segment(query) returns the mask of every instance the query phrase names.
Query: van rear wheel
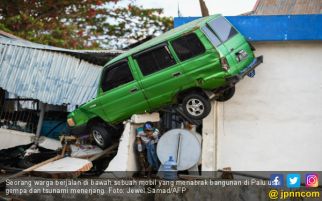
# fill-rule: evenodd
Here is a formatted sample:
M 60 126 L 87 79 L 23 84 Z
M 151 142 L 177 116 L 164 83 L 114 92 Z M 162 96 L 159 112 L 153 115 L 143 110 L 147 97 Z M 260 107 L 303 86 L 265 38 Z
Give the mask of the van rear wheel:
M 100 148 L 104 149 L 112 145 L 112 139 L 111 135 L 105 127 L 101 126 L 93 126 L 91 129 L 91 134 L 95 142 Z
M 196 120 L 201 120 L 206 117 L 210 113 L 211 107 L 210 100 L 199 94 L 195 93 L 191 94 L 189 94 L 183 98 L 182 104 L 183 112 L 190 118 Z
M 227 101 L 232 98 L 235 93 L 235 86 L 231 86 L 233 87 L 230 87 L 226 89 L 217 96 L 215 98 L 216 101 L 223 102 Z

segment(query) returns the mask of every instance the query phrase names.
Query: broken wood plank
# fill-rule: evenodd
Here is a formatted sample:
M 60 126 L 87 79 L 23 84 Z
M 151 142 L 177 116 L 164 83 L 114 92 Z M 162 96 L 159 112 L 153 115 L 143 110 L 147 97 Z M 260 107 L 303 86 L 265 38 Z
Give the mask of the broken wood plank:
M 90 161 L 93 161 L 98 159 L 110 153 L 116 148 L 118 147 L 119 143 L 115 143 L 117 144 L 114 144 L 110 147 L 106 149 L 102 152 L 95 155 L 89 158 Z
M 83 172 L 89 171 L 93 166 L 92 162 L 88 160 L 84 159 L 74 158 L 70 157 L 66 157 L 61 159 L 60 159 L 46 164 L 34 170 L 33 173 L 34 174 L 38 176 L 48 177 L 55 178 L 75 178 L 79 176 Z
M 27 173 L 33 171 L 33 170 L 38 168 L 44 165 L 57 160 L 61 159 L 64 156 L 60 155 L 58 155 L 54 157 L 42 162 L 37 164 L 22 171 L 17 173 L 1 179 L 0 182 L 0 184 L 5 182 L 7 179 L 11 179 L 22 176 Z
M 87 160 L 78 158 L 66 157 L 62 159 L 54 161 L 38 168 L 33 171 L 33 173 L 39 175 L 54 178 L 68 178 L 72 177 L 73 178 L 77 177 L 83 172 L 89 171 L 92 167 L 93 166 L 92 161 L 93 161 L 110 154 L 118 147 L 118 142 L 110 147 L 99 153 L 88 158 Z

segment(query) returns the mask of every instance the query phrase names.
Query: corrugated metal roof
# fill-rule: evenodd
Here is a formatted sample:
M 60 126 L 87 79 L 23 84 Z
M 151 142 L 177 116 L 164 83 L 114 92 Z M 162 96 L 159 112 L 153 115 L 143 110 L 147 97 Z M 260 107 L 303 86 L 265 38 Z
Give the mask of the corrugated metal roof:
M 79 105 L 95 97 L 102 67 L 98 65 L 92 64 L 80 58 L 63 53 L 70 52 L 76 52 L 73 50 L 69 50 L 47 46 L 24 41 L 0 37 L 0 87 L 12 93 L 22 97 L 37 99 L 45 103 L 56 105 L 68 104 Z
M 321 14 L 322 12 L 322 0 L 258 0 L 252 13 L 252 15 L 282 15 L 289 14 L 293 15 L 300 14 Z
M 73 50 L 45 45 L 36 43 L 21 39 L 17 38 L 8 37 L 7 35 L 3 35 L 7 37 L 2 37 L 3 33 L 9 34 L 5 32 L 0 32 L 0 41 L 3 44 L 13 45 L 22 47 L 26 47 L 31 48 L 44 50 L 53 51 L 59 52 L 67 54 L 86 60 L 91 63 L 103 66 L 105 64 L 112 58 L 124 52 L 123 50 Z
M 24 40 L 12 34 L 5 32 L 1 30 L 0 31 L 0 36 L 2 36 L 13 39 L 19 39 Z

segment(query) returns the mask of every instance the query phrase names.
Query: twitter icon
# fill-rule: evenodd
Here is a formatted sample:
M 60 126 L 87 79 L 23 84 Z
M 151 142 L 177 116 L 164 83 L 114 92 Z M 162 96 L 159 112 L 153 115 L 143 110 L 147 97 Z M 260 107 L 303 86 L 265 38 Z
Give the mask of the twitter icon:
M 290 188 L 296 188 L 300 187 L 301 183 L 301 178 L 300 174 L 288 174 L 287 177 L 286 182 L 287 180 L 287 187 Z

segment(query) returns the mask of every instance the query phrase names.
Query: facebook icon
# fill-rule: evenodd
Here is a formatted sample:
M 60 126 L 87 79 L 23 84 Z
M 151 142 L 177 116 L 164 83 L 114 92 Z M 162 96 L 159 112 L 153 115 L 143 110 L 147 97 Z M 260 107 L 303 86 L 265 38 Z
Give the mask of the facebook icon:
M 283 174 L 272 174 L 270 177 L 270 185 L 276 187 L 283 187 L 284 183 Z

